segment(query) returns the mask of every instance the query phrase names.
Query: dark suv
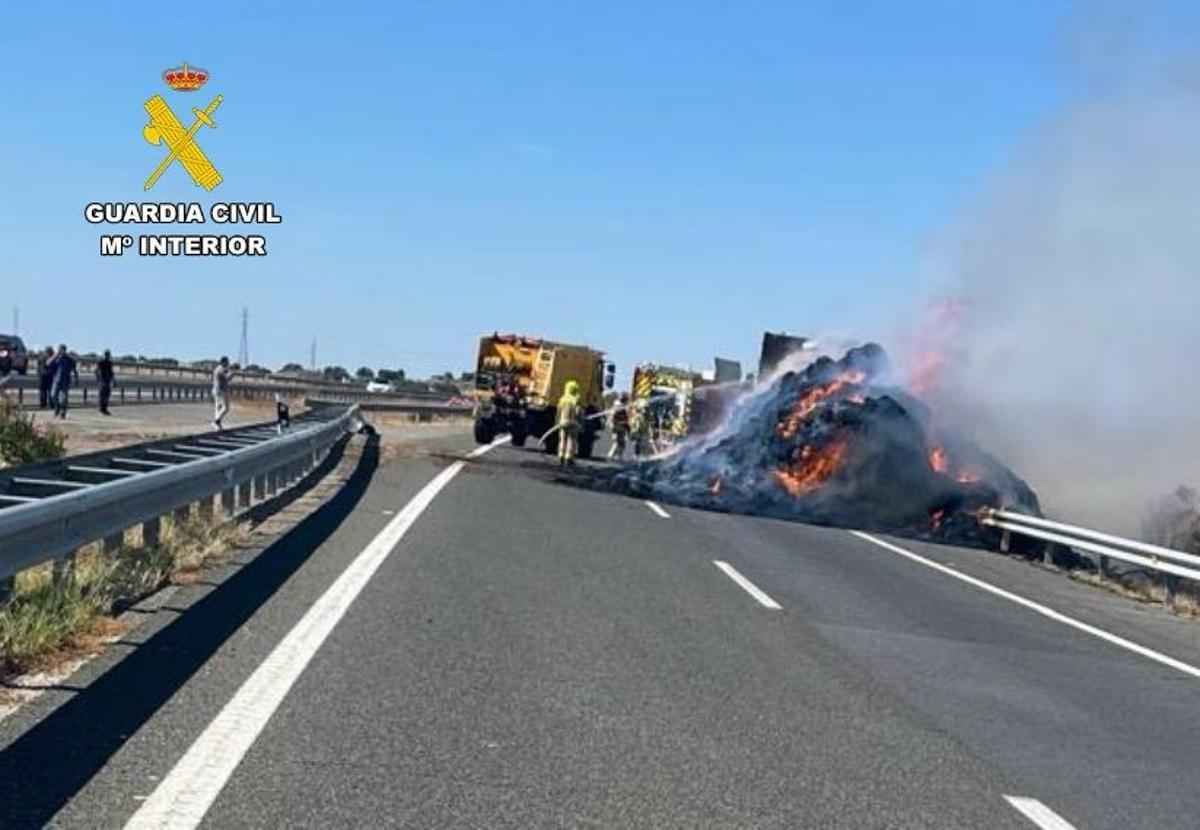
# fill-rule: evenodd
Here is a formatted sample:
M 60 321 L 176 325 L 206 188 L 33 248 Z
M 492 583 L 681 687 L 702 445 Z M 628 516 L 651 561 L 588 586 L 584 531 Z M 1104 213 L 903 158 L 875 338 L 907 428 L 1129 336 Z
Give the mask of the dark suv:
M 0 377 L 14 372 L 24 376 L 28 372 L 29 356 L 23 341 L 18 336 L 0 334 Z

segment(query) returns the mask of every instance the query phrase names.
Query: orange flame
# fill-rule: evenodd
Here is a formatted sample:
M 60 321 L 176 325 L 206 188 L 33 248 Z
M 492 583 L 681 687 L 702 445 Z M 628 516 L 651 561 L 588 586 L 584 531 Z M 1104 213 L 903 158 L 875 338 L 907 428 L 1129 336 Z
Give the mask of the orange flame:
M 814 385 L 803 393 L 793 406 L 792 410 L 776 429 L 779 436 L 786 439 L 794 437 L 799 428 L 800 423 L 822 403 L 849 385 L 860 383 L 865 379 L 865 372 L 858 370 L 848 370 L 832 380 L 823 384 Z
M 722 489 L 723 483 L 723 479 L 721 475 L 715 475 L 711 480 L 708 486 L 709 493 L 713 495 L 718 495 Z
M 793 463 L 774 472 L 775 479 L 794 497 L 798 497 L 815 489 L 828 480 L 836 473 L 846 458 L 850 443 L 847 435 L 841 433 L 819 450 L 806 443 L 800 450 L 796 459 Z
M 930 449 L 928 459 L 930 467 L 936 472 L 945 474 L 949 468 L 948 459 L 945 451 L 941 446 L 935 445 Z
M 945 516 L 945 509 L 939 509 L 934 511 L 933 511 L 930 517 L 930 528 L 935 530 L 939 528 L 943 521 Z
M 909 361 L 907 376 L 907 386 L 914 395 L 923 397 L 938 389 L 944 369 L 949 362 L 959 337 L 962 320 L 967 308 L 965 301 L 957 296 L 934 301 L 926 310 L 915 338 L 914 349 L 915 353 Z

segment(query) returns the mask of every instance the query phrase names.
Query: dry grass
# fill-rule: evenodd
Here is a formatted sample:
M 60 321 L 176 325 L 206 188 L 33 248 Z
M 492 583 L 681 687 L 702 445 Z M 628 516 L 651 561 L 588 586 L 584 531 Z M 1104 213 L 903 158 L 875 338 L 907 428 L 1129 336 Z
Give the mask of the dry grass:
M 1167 605 L 1166 591 L 1161 580 L 1143 572 L 1137 571 L 1114 574 L 1102 578 L 1094 572 L 1082 570 L 1068 571 L 1069 577 L 1075 581 L 1082 582 L 1131 600 L 1144 603 Z M 1195 586 L 1182 579 L 1177 586 L 1174 603 L 1170 610 L 1178 615 L 1195 619 L 1200 618 L 1200 594 Z
M 157 546 L 125 545 L 116 554 L 105 554 L 95 545 L 79 550 L 72 564 L 56 573 L 53 564 L 20 573 L 12 595 L 0 609 L 0 676 L 11 676 L 52 665 L 97 650 L 104 641 L 120 633 L 120 623 L 111 616 L 116 608 L 146 596 L 168 582 L 191 583 L 202 566 L 226 554 L 241 532 L 233 522 L 215 526 L 192 518 L 181 523 L 166 520 Z

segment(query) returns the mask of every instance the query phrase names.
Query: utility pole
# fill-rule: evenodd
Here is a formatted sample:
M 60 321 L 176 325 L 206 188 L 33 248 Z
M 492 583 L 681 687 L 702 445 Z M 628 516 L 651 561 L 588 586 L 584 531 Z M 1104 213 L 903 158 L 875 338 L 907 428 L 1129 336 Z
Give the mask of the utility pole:
M 317 365 L 317 338 L 314 336 L 312 340 L 310 352 L 310 368 L 312 371 L 316 371 Z
M 241 336 L 239 350 L 239 364 L 244 370 L 249 364 L 248 341 L 248 310 L 245 306 L 242 311 L 241 332 Z

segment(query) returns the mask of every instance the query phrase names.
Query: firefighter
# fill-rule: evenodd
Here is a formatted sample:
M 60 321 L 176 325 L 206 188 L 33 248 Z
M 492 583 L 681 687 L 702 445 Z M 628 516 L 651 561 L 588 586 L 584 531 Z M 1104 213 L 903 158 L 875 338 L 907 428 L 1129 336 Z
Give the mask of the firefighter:
M 623 392 L 618 400 L 618 404 L 612 413 L 610 423 L 613 434 L 613 443 L 608 455 L 609 460 L 623 461 L 630 429 L 629 396 Z
M 560 433 L 558 445 L 558 458 L 561 465 L 573 464 L 577 450 L 578 434 L 580 427 L 579 416 L 580 412 L 579 395 L 579 383 L 572 379 L 566 382 L 563 394 L 558 401 L 556 423 Z
M 646 399 L 638 399 L 632 409 L 630 422 L 633 441 L 635 458 L 640 458 L 650 454 L 650 435 L 651 431 L 650 416 Z

